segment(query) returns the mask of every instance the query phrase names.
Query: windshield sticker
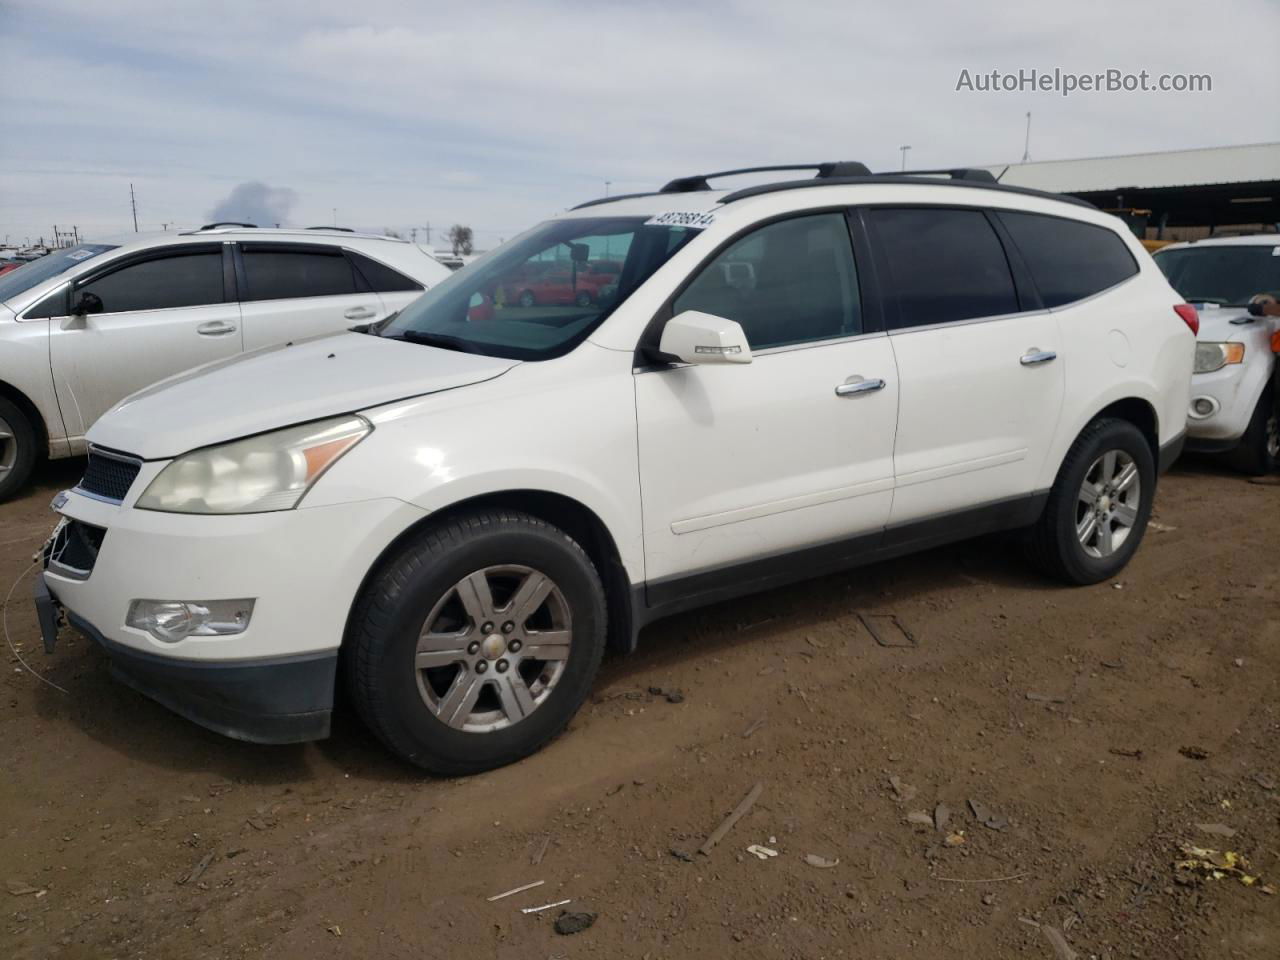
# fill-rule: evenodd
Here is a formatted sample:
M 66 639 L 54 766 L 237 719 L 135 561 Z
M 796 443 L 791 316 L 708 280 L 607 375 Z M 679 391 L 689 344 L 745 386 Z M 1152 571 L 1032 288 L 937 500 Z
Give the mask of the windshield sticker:
M 706 212 L 670 211 L 655 216 L 645 222 L 645 226 L 670 226 L 701 229 L 714 224 L 714 214 Z
M 79 261 L 90 257 L 94 255 L 94 251 L 88 250 L 82 250 L 78 251 L 75 251 L 68 254 L 68 259 L 75 261 Z
M 1280 246 L 1274 246 L 1272 252 L 1272 256 L 1280 256 Z

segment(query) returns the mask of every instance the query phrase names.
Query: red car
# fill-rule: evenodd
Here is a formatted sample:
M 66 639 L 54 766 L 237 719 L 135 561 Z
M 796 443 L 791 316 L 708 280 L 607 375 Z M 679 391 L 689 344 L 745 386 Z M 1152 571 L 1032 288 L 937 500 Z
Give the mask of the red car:
M 527 263 L 503 285 L 507 303 L 524 307 L 577 305 L 583 308 L 599 300 L 600 288 L 617 283 L 622 264 L 612 261 L 598 261 L 579 264 L 576 271 L 571 266 L 558 263 Z

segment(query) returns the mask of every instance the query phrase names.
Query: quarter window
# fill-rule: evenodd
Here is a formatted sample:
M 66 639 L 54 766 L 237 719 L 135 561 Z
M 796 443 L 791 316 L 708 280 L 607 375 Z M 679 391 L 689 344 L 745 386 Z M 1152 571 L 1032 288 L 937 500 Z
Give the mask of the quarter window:
M 357 253 L 349 252 L 348 254 L 358 272 L 370 289 L 379 292 L 402 292 L 423 290 L 422 284 L 379 262 Z
M 1138 272 L 1137 264 L 1125 243 L 1116 233 L 1103 227 L 1063 218 L 1022 212 L 1002 211 L 997 215 L 1008 231 L 1028 268 L 1046 307 L 1056 307 L 1091 296 L 1127 279 Z
M 856 335 L 863 332 L 858 283 L 846 220 L 842 213 L 827 213 L 794 218 L 766 225 L 737 241 L 713 259 L 674 301 L 673 313 L 695 310 L 736 321 L 742 326 L 752 350 Z
M 242 247 L 247 290 L 241 293 L 241 300 L 256 301 L 356 294 L 357 288 L 351 264 L 341 250 L 325 248 L 288 248 L 282 246 L 247 244 Z
M 897 327 L 913 327 L 1015 313 L 1020 309 L 1008 261 L 997 234 L 982 211 L 945 208 L 872 208 L 867 213 L 889 274 L 884 283 L 890 299 L 897 302 Z
M 102 313 L 118 313 L 197 306 L 224 302 L 221 250 L 203 252 L 182 253 L 134 263 L 77 286 L 77 292 L 95 293 L 103 303 Z

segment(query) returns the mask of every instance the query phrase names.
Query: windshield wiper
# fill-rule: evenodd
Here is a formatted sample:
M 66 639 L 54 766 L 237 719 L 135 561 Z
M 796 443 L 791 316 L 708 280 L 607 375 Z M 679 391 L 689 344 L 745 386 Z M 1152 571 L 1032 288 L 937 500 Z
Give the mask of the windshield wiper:
M 473 346 L 467 341 L 463 339 L 442 334 L 418 331 L 409 329 L 388 337 L 388 339 L 401 339 L 409 342 L 467 353 L 472 353 L 476 352 Z

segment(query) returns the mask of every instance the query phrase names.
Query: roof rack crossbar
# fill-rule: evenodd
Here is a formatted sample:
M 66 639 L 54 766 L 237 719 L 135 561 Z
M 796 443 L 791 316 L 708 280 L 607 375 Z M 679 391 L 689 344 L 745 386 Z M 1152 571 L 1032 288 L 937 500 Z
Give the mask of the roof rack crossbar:
M 336 231 L 340 232 L 353 233 L 355 232 L 353 228 L 337 226 L 320 225 L 318 226 L 310 226 L 303 229 L 315 231 L 320 230 Z
M 855 161 L 801 164 L 771 165 L 734 169 L 677 178 L 670 181 L 661 188 L 659 193 L 678 193 L 711 190 L 709 180 L 732 176 L 755 173 L 807 170 L 816 170 L 815 177 L 822 179 L 834 177 L 861 176 L 871 175 L 871 171 L 865 165 Z
M 198 229 L 202 231 L 210 230 L 227 227 L 242 228 L 251 228 L 256 229 L 257 225 L 252 223 L 224 221 L 205 224 Z

